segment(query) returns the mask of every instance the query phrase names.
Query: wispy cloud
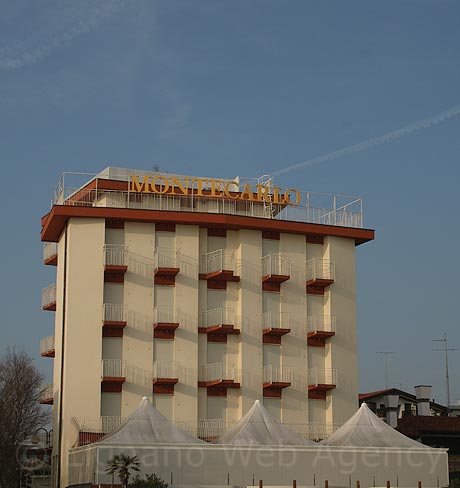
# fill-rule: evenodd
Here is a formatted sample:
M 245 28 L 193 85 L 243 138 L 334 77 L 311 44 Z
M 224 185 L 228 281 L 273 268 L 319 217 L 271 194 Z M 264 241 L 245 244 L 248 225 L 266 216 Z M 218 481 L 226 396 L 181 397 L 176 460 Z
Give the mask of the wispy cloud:
M 54 3 L 43 23 L 39 22 L 40 26 L 32 27 L 32 32 L 18 40 L 13 40 L 10 44 L 0 49 L 0 69 L 9 70 L 18 69 L 37 62 L 59 49 L 67 45 L 76 38 L 94 29 L 121 9 L 127 4 L 129 0 L 115 0 L 100 2 L 91 2 L 84 0 L 68 2 L 62 0 Z M 28 12 L 22 11 L 21 15 L 25 16 Z

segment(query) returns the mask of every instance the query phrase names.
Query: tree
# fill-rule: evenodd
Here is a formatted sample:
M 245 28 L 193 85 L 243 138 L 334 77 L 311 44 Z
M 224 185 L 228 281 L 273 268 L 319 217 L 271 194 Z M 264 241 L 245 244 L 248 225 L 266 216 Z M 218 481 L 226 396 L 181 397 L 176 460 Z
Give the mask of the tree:
M 154 474 L 146 474 L 145 480 L 138 475 L 134 478 L 132 484 L 131 482 L 130 488 L 168 488 L 168 484 L 163 479 L 159 477 Z
M 107 468 L 105 469 L 106 473 L 111 474 L 118 472 L 118 476 L 123 486 L 127 487 L 129 482 L 130 470 L 139 471 L 139 467 L 140 463 L 136 455 L 132 457 L 122 454 L 116 455 L 107 462 Z
M 49 413 L 44 411 L 39 403 L 39 398 L 43 377 L 33 364 L 33 359 L 23 351 L 18 351 L 14 348 L 8 348 L 5 354 L 0 359 L 0 463 L 2 467 L 0 471 L 0 488 L 12 488 L 17 486 L 19 478 L 19 466 L 16 454 L 21 444 L 38 429 L 48 424 L 50 417 Z

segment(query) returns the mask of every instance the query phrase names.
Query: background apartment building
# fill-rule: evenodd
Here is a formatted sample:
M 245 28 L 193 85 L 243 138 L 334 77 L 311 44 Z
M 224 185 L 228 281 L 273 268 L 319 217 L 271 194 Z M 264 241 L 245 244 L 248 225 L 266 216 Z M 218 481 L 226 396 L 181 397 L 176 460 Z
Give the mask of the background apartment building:
M 44 392 L 42 402 L 53 404 L 54 459 L 61 458 L 60 477 L 65 480 L 68 447 L 91 441 L 116 427 L 139 403 L 143 396 L 153 397 L 154 405 L 167 417 L 204 439 L 211 440 L 242 417 L 257 399 L 283 422 L 311 437 L 322 437 L 349 418 L 358 406 L 355 263 L 355 247 L 373 238 L 373 231 L 362 228 L 361 200 L 277 189 L 271 177 L 258 180 L 211 180 L 109 168 L 70 189 L 71 175 L 65 175 L 58 186 L 49 212 L 42 220 L 45 264 L 56 266 L 56 282 L 42 291 L 42 309 L 54 311 L 54 335 L 42 340 L 41 354 L 54 358 L 54 383 Z

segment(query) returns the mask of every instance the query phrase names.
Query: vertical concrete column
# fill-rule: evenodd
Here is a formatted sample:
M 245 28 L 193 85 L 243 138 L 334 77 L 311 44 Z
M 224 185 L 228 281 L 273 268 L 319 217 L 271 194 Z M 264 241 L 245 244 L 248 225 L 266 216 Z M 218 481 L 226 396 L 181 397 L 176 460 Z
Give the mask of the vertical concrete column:
M 196 421 L 198 417 L 198 380 L 199 358 L 200 351 L 198 334 L 199 316 L 199 292 L 200 288 L 199 271 L 200 245 L 200 230 L 198 226 L 176 225 L 176 249 L 180 250 L 181 260 L 180 271 L 176 278 L 176 291 L 175 304 L 180 310 L 183 318 L 175 335 L 175 360 L 180 363 L 179 383 L 175 386 L 174 401 L 174 418 L 188 423 Z
M 398 421 L 399 401 L 399 395 L 386 395 L 384 398 L 385 403 L 385 407 L 386 417 L 387 424 L 396 429 Z
M 101 383 L 101 375 L 96 373 L 101 371 L 102 337 L 102 314 L 104 277 L 103 262 L 103 249 L 105 237 L 105 219 L 69 219 L 68 226 L 67 259 L 65 303 L 64 367 L 62 409 L 62 429 L 63 443 L 61 449 L 61 486 L 67 486 L 68 464 L 68 451 L 74 444 L 77 439 L 78 433 L 72 422 L 73 417 L 92 419 L 98 419 L 100 415 Z M 63 255 L 61 265 L 65 265 Z
M 137 222 L 125 222 L 125 245 L 127 249 L 128 268 L 124 278 L 124 306 L 131 312 L 141 314 L 146 320 L 148 328 L 144 331 L 134 328 L 129 321 L 123 332 L 123 360 L 128 364 L 144 370 L 146 384 L 142 384 L 143 374 L 139 374 L 139 384 L 127 380 L 123 385 L 122 400 L 122 417 L 129 415 L 139 404 L 143 396 L 152 397 L 152 382 L 153 374 L 152 370 L 153 354 L 153 286 L 153 261 L 155 240 L 153 224 Z M 134 261 L 145 262 L 150 262 L 150 273 L 141 272 L 148 267 L 133 266 Z
M 285 421 L 306 422 L 308 418 L 308 401 L 306 380 L 307 360 L 306 325 L 306 314 L 307 298 L 305 288 L 305 273 L 306 247 L 304 235 L 280 234 L 280 254 L 290 255 L 291 261 L 291 272 L 290 279 L 281 284 L 280 311 L 290 313 L 291 332 L 283 336 L 281 342 L 281 366 L 292 368 L 293 376 L 291 387 L 283 389 L 281 400 L 282 404 L 281 419 Z
M 239 337 L 240 343 L 239 366 L 242 372 L 242 381 L 238 417 L 241 418 L 251 407 L 256 399 L 262 398 L 263 392 L 262 379 L 263 351 L 261 320 L 262 310 L 262 294 L 261 271 L 262 247 L 262 237 L 260 231 L 246 230 L 239 230 L 238 235 L 239 239 L 237 251 L 237 258 L 240 269 L 240 277 L 238 303 L 235 311 L 241 318 L 241 332 Z
M 337 331 L 335 336 L 326 341 L 325 356 L 325 367 L 335 369 L 337 373 L 337 388 L 327 393 L 326 408 L 326 422 L 344 423 L 358 409 L 358 375 L 357 352 L 356 313 L 356 283 L 355 260 L 355 243 L 353 239 L 331 236 L 327 236 L 324 240 L 324 258 L 331 260 L 335 263 L 335 281 L 326 292 L 325 299 L 325 314 L 335 316 L 337 321 Z

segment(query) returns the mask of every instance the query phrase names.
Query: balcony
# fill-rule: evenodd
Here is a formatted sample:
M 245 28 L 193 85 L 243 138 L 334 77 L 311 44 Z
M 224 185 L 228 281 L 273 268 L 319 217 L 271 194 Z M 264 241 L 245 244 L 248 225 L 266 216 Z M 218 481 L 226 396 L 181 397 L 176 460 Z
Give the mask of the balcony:
M 201 263 L 201 268 L 200 279 L 207 280 L 207 285 L 209 289 L 226 289 L 227 282 L 240 282 L 240 277 L 236 275 L 236 268 L 235 251 L 220 249 L 208 253 L 202 256 Z
M 42 293 L 41 302 L 42 310 L 56 311 L 56 284 L 52 284 L 47 287 L 42 289 Z
M 55 350 L 54 337 L 55 336 L 52 335 L 40 340 L 40 355 L 43 357 L 47 357 L 54 358 L 55 356 Z
M 72 421 L 77 428 L 79 433 L 78 438 L 78 447 L 84 446 L 96 442 L 103 437 L 117 429 L 123 420 L 120 416 L 103 416 L 96 419 L 84 419 L 73 417 Z
M 47 385 L 43 385 L 39 393 L 39 403 L 43 405 L 53 405 L 54 401 L 54 399 L 53 384 L 45 384 Z
M 110 392 L 121 393 L 123 384 L 126 380 L 126 365 L 125 361 L 117 359 L 103 359 L 101 363 L 101 392 Z
M 103 306 L 103 337 L 123 337 L 123 330 L 127 323 L 127 310 L 124 305 L 120 304 L 105 303 Z
M 179 382 L 179 363 L 172 361 L 156 361 L 153 366 L 153 394 L 170 395 L 174 395 L 174 386 Z
M 104 247 L 104 282 L 120 283 L 124 283 L 124 276 L 128 268 L 127 263 L 127 249 L 124 245 L 106 244 Z
M 48 242 L 43 244 L 43 262 L 46 266 L 47 265 L 57 266 L 58 254 L 58 252 L 57 243 L 53 242 Z
M 224 308 L 211 309 L 203 313 L 203 320 L 204 326 L 198 327 L 198 333 L 206 333 L 208 342 L 213 342 L 226 343 L 228 335 L 240 335 L 240 330 L 235 327 L 236 323 L 234 310 L 230 308 Z
M 306 293 L 314 295 L 324 295 L 324 289 L 334 283 L 335 277 L 335 264 L 333 261 L 326 259 L 311 259 L 306 262 Z
M 168 306 L 160 305 L 155 307 L 154 314 L 154 338 L 163 339 L 167 339 L 172 340 L 175 336 L 175 330 L 179 327 L 180 323 L 179 318 L 180 313 L 178 308 L 173 306 Z
M 263 396 L 271 398 L 281 398 L 283 389 L 291 386 L 293 373 L 292 368 L 284 366 L 275 366 L 269 365 L 263 367 Z
M 240 388 L 241 376 L 241 371 L 220 362 L 206 365 L 202 367 L 200 373 L 201 380 L 198 381 L 198 387 L 207 387 L 207 396 L 220 396 L 227 397 L 227 389 L 232 388 Z
M 264 291 L 269 291 L 280 292 L 280 285 L 289 279 L 291 274 L 291 260 L 289 256 L 278 254 L 268 254 L 262 258 L 262 286 Z
M 158 285 L 174 285 L 176 276 L 180 271 L 180 250 L 174 251 L 166 248 L 156 247 L 154 253 L 154 283 Z
M 263 343 L 268 344 L 273 344 L 280 345 L 282 336 L 289 333 L 291 331 L 290 324 L 291 319 L 290 314 L 285 312 L 281 313 L 266 312 L 262 314 Z
M 308 376 L 308 399 L 326 399 L 327 392 L 336 388 L 337 378 L 337 371 L 334 369 L 322 369 L 315 368 L 307 370 Z
M 325 347 L 325 340 L 336 335 L 336 317 L 325 315 L 313 315 L 307 317 L 306 321 L 307 323 L 307 345 L 313 347 Z

